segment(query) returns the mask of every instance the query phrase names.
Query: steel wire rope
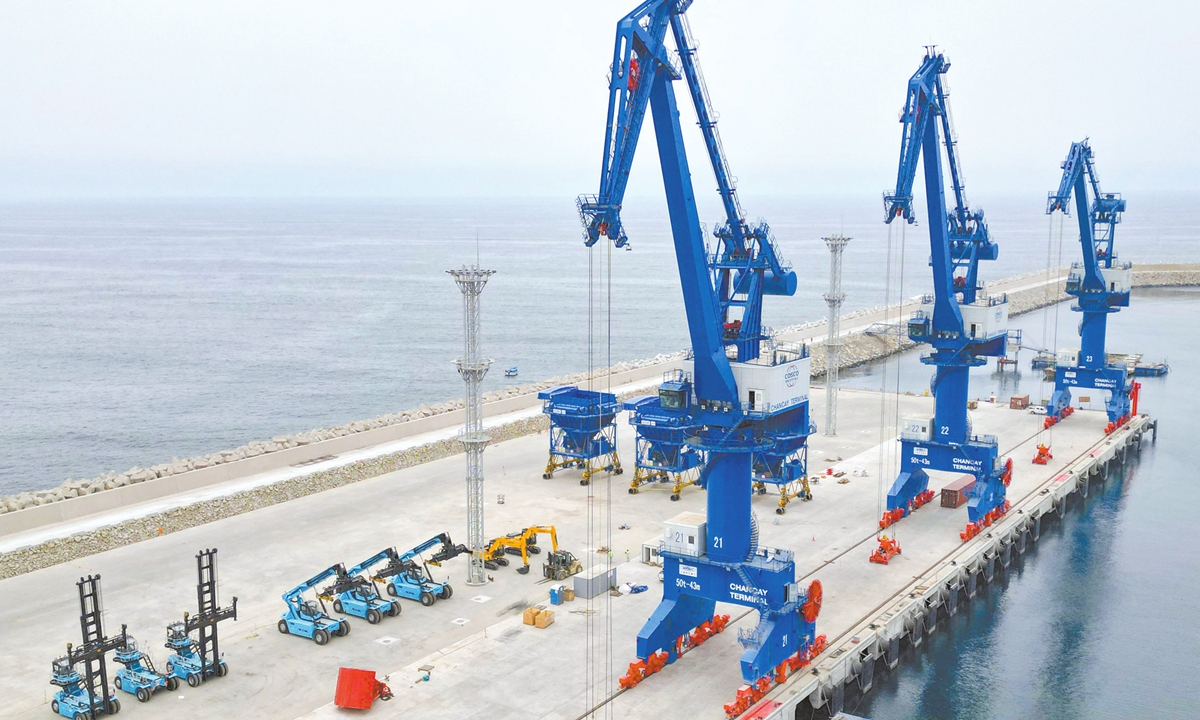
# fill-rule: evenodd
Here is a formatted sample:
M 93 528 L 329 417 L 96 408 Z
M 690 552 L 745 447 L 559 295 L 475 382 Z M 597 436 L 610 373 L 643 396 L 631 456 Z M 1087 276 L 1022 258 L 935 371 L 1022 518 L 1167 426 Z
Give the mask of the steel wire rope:
M 887 376 L 887 361 L 885 360 L 881 369 L 881 384 L 879 426 L 879 440 L 877 464 L 877 517 L 882 518 L 884 503 L 884 479 L 886 471 L 885 455 L 887 451 L 885 446 L 887 442 L 886 431 L 886 419 L 887 415 L 886 400 Z M 894 232 L 894 227 L 889 222 L 887 241 L 883 319 L 886 330 L 884 337 L 886 343 L 890 333 L 890 318 L 892 255 Z M 876 533 L 877 537 L 882 533 L 882 529 L 877 526 Z
M 605 519 L 606 545 L 609 549 L 607 571 L 611 578 L 613 570 L 612 518 L 612 486 L 613 470 L 619 459 L 617 440 L 617 423 L 614 415 L 613 438 L 613 463 L 606 472 Z M 612 244 L 608 243 L 607 253 L 606 321 L 606 369 L 607 376 L 606 391 L 611 394 L 613 390 L 612 383 Z M 612 696 L 613 629 L 612 622 L 612 593 L 606 593 L 605 678 L 605 696 Z M 613 707 L 609 704 L 606 708 L 606 717 L 612 718 Z
M 1057 279 L 1051 282 L 1053 266 L 1053 235 L 1055 218 L 1052 212 L 1048 218 L 1048 230 L 1046 250 L 1045 279 L 1044 291 L 1041 342 L 1042 354 L 1048 353 L 1049 311 L 1054 305 L 1051 300 L 1052 284 L 1057 293 Z M 1039 384 L 1040 399 L 1047 397 L 1045 393 L 1045 370 L 1043 369 Z M 1042 439 L 1046 431 L 1045 427 L 1038 431 L 1038 445 L 1042 444 Z
M 595 325 L 594 311 L 595 279 L 595 244 L 589 247 L 588 262 L 588 297 L 587 320 L 588 325 L 587 358 L 587 388 L 590 393 L 593 389 Z M 593 610 L 594 598 L 587 597 L 585 607 L 585 708 L 595 705 L 595 688 L 593 680 L 594 629 L 593 622 Z M 586 545 L 589 550 L 593 539 L 593 493 L 590 485 L 583 486 L 586 493 Z M 590 470 L 590 460 L 586 467 Z
M 1062 268 L 1063 235 L 1064 217 L 1060 215 L 1058 219 L 1058 245 L 1057 250 L 1056 267 Z M 1054 314 L 1054 328 L 1053 332 L 1054 346 L 1057 353 L 1058 341 L 1059 309 L 1060 303 L 1056 302 L 1053 306 Z M 1054 425 L 1051 425 L 1048 432 L 1049 445 L 1053 445 Z M 1055 374 L 1057 377 L 1057 357 L 1056 360 L 1056 369 Z M 1054 287 L 1057 289 L 1057 282 Z
M 900 404 L 902 337 L 898 328 L 895 337 L 896 348 L 893 355 L 895 366 L 895 388 L 893 418 L 893 431 L 898 433 L 900 426 Z M 903 304 L 905 300 L 904 291 L 904 285 L 906 238 L 906 226 L 902 225 L 900 229 L 900 246 L 897 297 L 897 317 L 898 325 L 902 327 L 904 314 Z M 901 459 L 893 453 L 888 457 L 895 461 L 895 469 L 897 476 L 902 471 Z M 898 540 L 897 535 L 898 527 L 893 527 L 891 536 L 894 541 Z

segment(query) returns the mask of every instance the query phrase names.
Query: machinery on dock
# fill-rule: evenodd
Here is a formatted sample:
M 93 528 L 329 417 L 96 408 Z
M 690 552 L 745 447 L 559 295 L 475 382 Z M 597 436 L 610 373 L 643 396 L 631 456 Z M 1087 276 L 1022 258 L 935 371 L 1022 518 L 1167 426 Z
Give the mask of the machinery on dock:
M 126 627 L 122 626 L 121 634 L 110 638 L 103 632 L 103 614 L 99 575 L 90 575 L 77 583 L 80 601 L 80 624 L 83 642 L 78 646 L 67 643 L 65 655 L 53 660 L 51 684 L 59 687 L 51 701 L 51 709 L 57 714 L 77 720 L 115 714 L 120 711 L 120 703 L 114 692 L 109 692 L 106 654 L 127 644 Z
M 305 592 L 317 588 L 330 579 L 336 577 L 341 564 L 331 566 L 282 595 L 287 607 L 277 625 L 279 632 L 311 639 L 318 645 L 325 645 L 332 636 L 346 636 L 350 630 L 349 620 L 343 618 L 332 618 L 326 612 L 323 599 L 318 596 L 316 601 L 308 600 L 303 596 Z
M 689 438 L 694 436 L 698 428 L 687 408 L 686 400 L 692 393 L 692 377 L 680 370 L 665 373 L 657 395 L 637 397 L 626 401 L 622 408 L 630 412 L 630 424 L 636 428 L 636 459 L 635 472 L 628 492 L 636 495 L 642 487 L 658 483 L 669 483 L 671 487 L 671 501 L 678 501 L 683 489 L 700 483 L 700 471 L 705 459 L 703 450 L 688 442 Z
M 700 478 L 707 491 L 707 514 L 667 523 L 661 555 L 664 585 L 662 601 L 637 636 L 637 657 L 621 686 L 631 686 L 725 626 L 715 612 L 717 602 L 729 602 L 759 610 L 759 622 L 753 630 L 739 633 L 742 676 L 752 685 L 795 669 L 819 641 L 815 634 L 815 613 L 801 613 L 809 594 L 797 585 L 792 552 L 761 547 L 751 505 L 756 464 L 769 469 L 771 482 L 781 481 L 792 471 L 779 464 L 803 463 L 804 442 L 813 429 L 808 415 L 809 360 L 805 352 L 778 347 L 761 321 L 763 295 L 794 295 L 797 276 L 779 254 L 767 224 L 749 225 L 739 204 L 684 13 L 692 4 L 687 0 L 649 0 L 618 22 L 610 80 L 607 123 L 599 194 L 578 199 L 587 247 L 607 236 L 618 249 L 629 245 L 620 212 L 641 128 L 648 109 L 653 119 L 691 345 L 682 376 L 688 383 L 670 381 L 640 411 L 677 412 L 690 444 L 705 453 Z M 713 233 L 716 243 L 710 254 L 698 216 L 673 83 L 686 78 L 727 218 Z M 677 54 L 668 50 L 666 33 L 671 32 Z
M 543 565 L 543 577 L 550 580 L 560 581 L 582 572 L 583 566 L 574 555 L 568 551 L 555 549 L 547 555 L 546 561 Z
M 543 401 L 543 412 L 550 420 L 550 436 L 549 460 L 542 478 L 549 479 L 557 469 L 575 467 L 582 470 L 581 485 L 588 485 L 592 476 L 601 472 L 611 472 L 618 475 L 623 472 L 617 453 L 615 417 L 620 408 L 615 395 L 605 392 L 583 390 L 574 386 L 561 386 L 539 392 L 538 398 Z
M 1109 392 L 1105 408 L 1112 427 L 1120 426 L 1135 412 L 1133 397 L 1137 383 L 1133 381 L 1133 367 L 1109 358 L 1106 352 L 1106 329 L 1108 316 L 1129 305 L 1132 282 L 1132 265 L 1127 262 L 1119 262 L 1114 247 L 1115 226 L 1119 223 L 1126 204 L 1119 194 L 1102 192 L 1093 161 L 1092 151 L 1086 139 L 1072 144 L 1068 156 L 1062 164 L 1063 173 L 1058 190 L 1048 194 L 1047 215 L 1059 211 L 1069 216 L 1071 196 L 1075 199 L 1083 261 L 1072 263 L 1064 291 L 1076 299 L 1071 309 L 1083 315 L 1078 329 L 1081 343 L 1079 349 L 1059 350 L 1053 367 L 1055 388 L 1047 408 L 1046 428 L 1059 421 L 1071 411 L 1071 387 L 1088 388 Z M 1087 201 L 1090 186 L 1092 202 Z
M 348 570 L 339 562 L 333 583 L 322 590 L 319 596 L 322 600 L 332 601 L 334 611 L 365 619 L 370 624 L 378 624 L 385 615 L 391 617 L 399 615 L 401 611 L 399 600 L 384 600 L 377 591 L 373 579 L 360 574 L 364 568 L 360 565 Z
M 124 667 L 117 670 L 115 684 L 118 689 L 136 696 L 139 702 L 148 702 L 156 690 L 163 689 L 173 691 L 178 688 L 179 680 L 173 676 L 163 675 L 158 673 L 150 656 L 139 649 L 137 641 L 131 636 L 123 633 L 123 644 L 115 649 L 114 660 Z
M 442 533 L 401 554 L 394 547 L 384 550 L 352 569 L 352 573 L 367 571 L 385 560 L 387 564 L 383 569 L 370 575 L 371 579 L 384 582 L 387 594 L 394 597 L 401 597 L 421 602 L 424 606 L 431 606 L 438 599 L 450 599 L 454 590 L 449 584 L 433 580 L 427 566 L 432 565 L 437 566 L 459 555 L 468 553 L 469 549 L 463 544 L 455 545 L 447 533 Z M 440 545 L 440 549 L 432 555 L 427 562 L 418 562 L 422 554 Z
M 1007 511 L 1006 490 L 1012 467 L 1001 462 L 996 436 L 973 434 L 968 413 L 969 368 L 985 365 L 988 357 L 1004 357 L 1007 347 L 1008 298 L 982 295 L 977 263 L 998 258 L 998 246 L 990 240 L 983 212 L 971 209 L 966 200 L 943 79 L 951 64 L 930 46 L 918 71 L 909 79 L 906 103 L 901 118 L 903 129 L 896 189 L 884 197 L 886 223 L 900 218 L 915 223 L 912 188 L 918 169 L 918 158 L 923 158 L 934 294 L 923 297 L 922 308 L 907 321 L 909 339 L 933 347 L 920 361 L 936 369 L 929 388 L 935 399 L 935 415 L 904 418 L 901 430 L 901 468 L 886 498 L 888 511 L 907 513 L 932 498 L 927 470 L 969 472 L 977 478 L 967 504 L 971 524 L 987 521 Z M 956 205 L 947 213 L 941 151 L 944 143 Z
M 198 580 L 197 585 L 197 610 L 195 614 L 184 613 L 183 621 L 168 625 L 166 648 L 173 651 L 166 664 L 166 677 L 183 681 L 193 688 L 213 677 L 224 677 L 228 672 L 228 665 L 222 657 L 219 646 L 218 623 L 227 619 L 237 620 L 237 597 L 232 598 L 232 605 L 226 608 L 220 608 L 217 590 L 217 549 L 202 550 L 196 555 Z M 194 631 L 200 640 L 193 640 L 191 636 Z
M 558 548 L 556 530 L 555 526 L 531 526 L 520 531 L 497 538 L 488 543 L 484 553 L 485 569 L 494 570 L 509 564 L 507 555 L 520 556 L 523 564 L 516 569 L 519 574 L 527 574 L 530 570 L 528 555 L 539 554 L 541 549 L 537 544 L 537 535 L 546 534 L 551 537 L 552 551 L 557 552 Z

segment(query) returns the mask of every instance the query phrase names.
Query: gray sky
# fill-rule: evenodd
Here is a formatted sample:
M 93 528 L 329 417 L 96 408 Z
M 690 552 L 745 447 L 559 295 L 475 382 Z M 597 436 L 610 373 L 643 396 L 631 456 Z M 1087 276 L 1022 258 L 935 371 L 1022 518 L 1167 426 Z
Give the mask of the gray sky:
M 615 22 L 636 0 L 587 2 L 280 2 L 132 0 L 80 3 L 37 1 L 0 4 L 0 197 L 142 196 L 572 196 L 596 189 Z M 969 190 L 1017 193 L 1054 186 L 1070 141 L 1090 135 L 1106 187 L 1124 192 L 1200 190 L 1200 143 L 1194 128 L 1200 112 L 1200 8 L 1193 2 L 899 2 L 892 0 L 826 2 L 697 0 L 689 15 L 731 163 L 745 194 L 880 193 L 894 184 L 905 83 L 920 62 L 923 44 L 937 43 L 953 63 L 948 80 Z M 631 194 L 661 194 L 652 146 L 642 145 Z M 695 128 L 688 128 L 697 183 L 710 182 Z

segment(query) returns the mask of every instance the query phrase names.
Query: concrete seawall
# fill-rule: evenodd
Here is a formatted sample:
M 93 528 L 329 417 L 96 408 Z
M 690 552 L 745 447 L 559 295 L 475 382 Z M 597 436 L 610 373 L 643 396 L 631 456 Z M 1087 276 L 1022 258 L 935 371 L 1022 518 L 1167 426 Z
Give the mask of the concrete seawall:
M 67 486 L 0 499 L 0 538 L 104 513 L 278 469 L 299 467 L 352 452 L 459 426 L 463 423 L 461 402 L 451 402 L 356 423 L 329 430 L 272 439 L 273 448 L 241 457 L 234 451 L 142 469 L 90 480 L 86 489 L 67 495 Z M 443 439 L 361 461 L 221 498 L 226 508 L 209 507 L 213 501 L 171 510 L 171 518 L 113 533 L 109 539 L 90 538 L 89 552 L 99 552 L 107 548 L 242 512 L 460 452 L 457 441 Z M 858 311 L 843 318 L 843 368 L 862 364 L 914 347 L 910 340 L 892 335 L 866 335 L 865 328 L 889 318 L 893 322 L 915 309 L 915 300 L 896 307 Z M 988 285 L 989 293 L 1007 292 L 1012 314 L 1027 312 L 1064 300 L 1065 269 L 1008 278 Z M 523 411 L 537 412 L 536 390 L 555 385 L 586 382 L 586 373 L 500 391 L 485 406 L 485 419 Z M 681 361 L 682 352 L 613 367 L 602 381 L 613 386 L 652 382 Z M 1190 265 L 1146 265 L 1135 267 L 1134 285 L 1140 287 L 1200 285 L 1200 264 Z M 813 377 L 825 374 L 825 354 L 819 347 L 826 323 L 819 321 L 784 329 L 780 334 L 783 341 L 808 342 L 813 349 Z M 41 547 L 42 558 L 14 557 L 29 548 L 1 556 L 0 578 L 70 558 L 68 547 L 55 551 Z M 543 430 L 546 421 L 534 415 L 488 430 L 498 440 Z

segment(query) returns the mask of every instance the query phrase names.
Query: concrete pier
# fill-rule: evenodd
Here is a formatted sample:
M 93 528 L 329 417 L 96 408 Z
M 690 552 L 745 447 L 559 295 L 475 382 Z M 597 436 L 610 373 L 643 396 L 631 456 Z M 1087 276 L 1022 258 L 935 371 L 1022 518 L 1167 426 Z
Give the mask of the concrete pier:
M 489 449 L 487 511 L 494 535 L 536 524 L 555 524 L 560 544 L 591 566 L 607 556 L 588 546 L 588 501 L 611 498 L 611 547 L 619 581 L 647 584 L 650 592 L 558 605 L 555 624 L 541 630 L 520 623 L 524 606 L 548 603 L 538 555 L 528 576 L 503 567 L 484 588 L 467 588 L 462 558 L 432 572 L 456 585 L 454 597 L 427 608 L 406 600 L 402 614 L 373 626 L 354 620 L 352 633 L 323 646 L 275 631 L 284 591 L 335 561 L 356 562 L 391 544 L 403 549 L 441 531 L 462 535 L 467 515 L 461 492 L 461 458 L 438 460 L 0 581 L 0 672 L 8 689 L 0 717 L 49 717 L 49 662 L 69 642 L 78 642 L 78 607 L 74 583 L 82 574 L 101 573 L 108 630 L 116 633 L 122 623 L 162 662 L 164 627 L 195 605 L 194 553 L 205 546 L 221 549 L 221 596 L 239 596 L 239 620 L 222 628 L 222 651 L 231 669 L 229 676 L 123 707 L 130 718 L 290 718 L 341 716 L 331 703 L 339 666 L 364 667 L 387 676 L 396 698 L 371 710 L 378 718 L 581 718 L 599 702 L 609 703 L 615 716 L 720 718 L 741 684 L 735 628 L 753 627 L 755 613 L 730 605 L 731 627 L 630 691 L 618 692 L 617 681 L 633 658 L 635 634 L 659 600 L 658 569 L 638 562 L 643 541 L 661 534 L 662 521 L 684 510 L 703 510 L 704 494 L 685 491 L 679 503 L 653 487 L 629 496 L 627 476 L 597 479 L 583 488 L 569 471 L 543 481 L 547 436 L 535 434 L 495 444 Z M 1053 429 L 1054 460 L 1047 466 L 1031 465 L 1043 418 L 986 401 L 972 415 L 976 432 L 994 434 L 1016 467 L 1009 495 L 1014 507 L 1004 520 L 967 544 L 957 536 L 966 523 L 966 508 L 923 507 L 894 528 L 904 552 L 887 566 L 869 564 L 881 502 L 881 454 L 895 453 L 895 440 L 879 428 L 883 398 L 878 392 L 842 392 L 838 437 L 813 436 L 809 470 L 846 469 L 849 484 L 821 480 L 810 503 L 794 502 L 778 517 L 774 495 L 755 496 L 763 545 L 793 549 L 803 584 L 819 577 L 826 593 L 817 631 L 827 635 L 831 647 L 810 670 L 775 688 L 764 700 L 781 719 L 802 703 L 824 707 L 844 696 L 847 682 L 869 685 L 875 661 L 889 662 L 903 643 L 914 643 L 936 628 L 936 615 L 951 612 L 1035 540 L 1041 519 L 1062 510 L 1067 495 L 1080 492 L 1154 435 L 1153 419 L 1143 416 L 1107 437 L 1103 412 L 1080 411 Z M 901 415 L 930 411 L 932 398 L 891 395 Z M 633 433 L 622 416 L 618 429 L 621 448 L 633 448 Z M 813 413 L 823 412 L 823 401 L 814 394 Z M 855 466 L 867 470 L 869 478 L 850 475 Z M 428 682 L 420 681 L 424 666 L 433 666 Z M 938 476 L 930 487 L 939 487 L 952 476 Z

